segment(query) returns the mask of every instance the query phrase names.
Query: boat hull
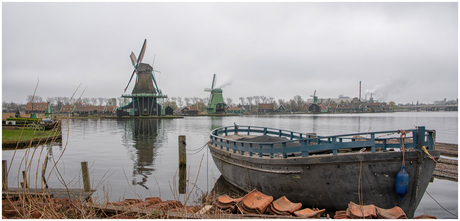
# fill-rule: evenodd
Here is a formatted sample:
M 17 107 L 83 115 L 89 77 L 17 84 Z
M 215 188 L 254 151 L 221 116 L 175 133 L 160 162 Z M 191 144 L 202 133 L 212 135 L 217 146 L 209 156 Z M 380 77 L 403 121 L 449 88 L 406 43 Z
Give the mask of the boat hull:
M 223 149 L 209 143 L 210 152 L 217 167 L 223 176 L 228 182 L 245 191 L 249 191 L 255 188 L 265 194 L 271 195 L 276 199 L 285 195 L 291 202 L 301 202 L 304 207 L 325 209 L 329 211 L 346 210 L 350 201 L 359 203 L 361 197 L 364 204 L 373 204 L 378 207 L 387 209 L 396 206 L 401 207 L 409 218 L 413 217 L 415 211 L 423 196 L 432 176 L 435 166 L 435 162 L 429 158 L 427 154 L 421 151 L 413 150 L 405 152 L 405 167 L 409 177 L 408 193 L 400 201 L 396 192 L 396 176 L 401 167 L 403 158 L 402 152 L 389 151 L 373 153 L 369 152 L 359 153 L 346 153 L 335 155 L 327 154 L 304 157 L 273 158 L 244 155 Z M 432 156 L 439 158 L 439 151 L 429 151 Z M 357 188 L 361 180 L 362 192 Z

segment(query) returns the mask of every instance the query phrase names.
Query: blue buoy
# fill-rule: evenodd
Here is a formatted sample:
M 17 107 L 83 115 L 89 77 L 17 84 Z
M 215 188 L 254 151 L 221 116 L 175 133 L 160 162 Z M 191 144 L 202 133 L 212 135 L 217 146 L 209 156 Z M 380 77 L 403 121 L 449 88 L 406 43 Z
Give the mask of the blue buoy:
M 403 200 L 402 199 L 407 192 L 408 192 L 409 176 L 404 166 L 401 166 L 401 168 L 396 177 L 396 193 L 398 194 L 399 200 Z

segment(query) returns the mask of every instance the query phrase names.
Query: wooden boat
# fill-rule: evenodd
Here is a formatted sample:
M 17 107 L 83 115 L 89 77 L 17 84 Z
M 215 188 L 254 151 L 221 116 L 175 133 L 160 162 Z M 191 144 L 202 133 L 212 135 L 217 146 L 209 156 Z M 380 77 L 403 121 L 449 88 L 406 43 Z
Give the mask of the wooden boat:
M 229 126 L 215 129 L 210 132 L 210 139 L 208 145 L 214 161 L 221 174 L 228 182 L 245 191 L 250 191 L 255 188 L 263 193 L 277 198 L 285 196 L 292 202 L 301 202 L 304 207 L 326 209 L 330 211 L 342 210 L 346 209 L 350 201 L 371 204 L 386 209 L 398 206 L 402 208 L 409 218 L 412 218 L 417 207 L 420 202 L 431 179 L 435 166 L 435 159 L 439 158 L 439 151 L 434 150 L 435 136 L 435 131 L 427 130 L 422 126 L 406 131 L 399 130 L 349 134 L 329 136 L 321 136 L 271 128 L 251 126 Z M 408 191 L 400 201 L 396 192 L 396 177 L 403 163 L 409 176 Z

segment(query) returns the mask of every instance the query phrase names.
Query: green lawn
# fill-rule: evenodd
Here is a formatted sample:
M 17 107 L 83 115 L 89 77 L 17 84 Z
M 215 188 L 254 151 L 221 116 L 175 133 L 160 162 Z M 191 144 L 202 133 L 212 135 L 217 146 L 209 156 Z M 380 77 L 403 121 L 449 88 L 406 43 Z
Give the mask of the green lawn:
M 55 134 L 53 130 L 46 131 L 42 131 L 26 130 L 19 129 L 17 130 L 2 130 L 2 142 L 9 141 L 17 141 L 21 137 L 21 141 L 22 140 L 27 140 L 34 139 L 45 138 L 49 136 L 57 135 L 59 134 Z M 22 137 L 21 135 L 21 131 L 22 133 Z

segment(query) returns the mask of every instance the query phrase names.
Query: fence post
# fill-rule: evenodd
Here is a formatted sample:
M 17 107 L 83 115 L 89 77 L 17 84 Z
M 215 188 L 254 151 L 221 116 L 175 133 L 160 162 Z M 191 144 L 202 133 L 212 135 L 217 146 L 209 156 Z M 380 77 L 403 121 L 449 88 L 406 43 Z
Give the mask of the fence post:
M 417 133 L 418 131 L 417 147 L 418 150 L 422 150 L 422 147 L 424 143 L 425 139 L 425 127 L 423 126 L 418 126 L 418 130 Z
M 2 160 L 2 190 L 7 190 L 8 188 L 8 183 L 7 166 L 7 162 L 6 160 Z
M 185 135 L 181 135 L 178 137 L 179 149 L 179 186 L 178 190 L 180 194 L 185 194 L 186 192 L 186 137 Z
M 186 167 L 186 136 L 184 135 L 180 135 L 178 139 L 179 143 L 179 168 L 184 167 Z
M 82 175 L 83 179 L 84 189 L 85 192 L 89 192 L 91 191 L 90 184 L 90 179 L 88 169 L 88 162 L 86 161 L 82 161 L 84 162 L 81 162 Z

